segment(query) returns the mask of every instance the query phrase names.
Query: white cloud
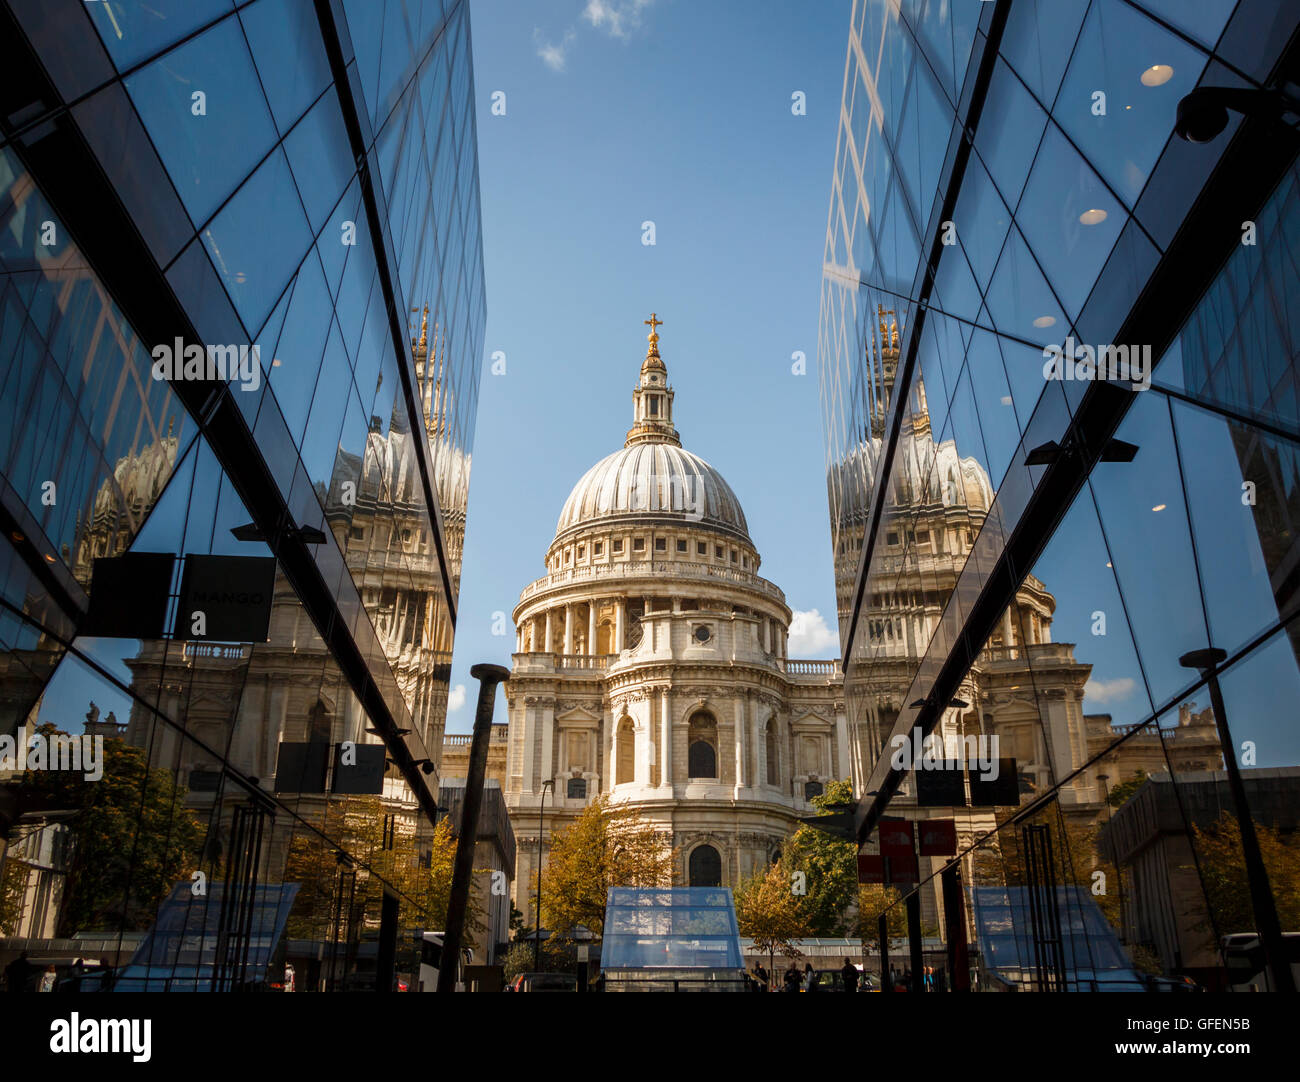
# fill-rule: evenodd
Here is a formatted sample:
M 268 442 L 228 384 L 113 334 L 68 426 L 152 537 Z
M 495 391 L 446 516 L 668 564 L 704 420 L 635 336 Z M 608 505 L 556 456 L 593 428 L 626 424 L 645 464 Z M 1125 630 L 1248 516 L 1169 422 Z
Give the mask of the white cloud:
M 564 72 L 567 61 L 567 53 L 576 35 L 574 30 L 570 29 L 564 35 L 559 43 L 553 43 L 542 39 L 540 30 L 534 29 L 534 39 L 537 44 L 537 54 L 550 69 L 557 72 Z
M 447 711 L 449 715 L 460 710 L 464 705 L 466 701 L 466 688 L 464 684 L 457 684 L 449 691 L 448 698 Z
M 604 29 L 612 36 L 626 39 L 640 24 L 640 16 L 643 9 L 649 6 L 651 0 L 589 0 L 582 16 L 593 28 Z
M 566 70 L 568 53 L 577 37 L 577 29 L 581 22 L 612 37 L 627 41 L 641 25 L 641 15 L 653 0 L 588 0 L 579 23 L 570 27 L 558 42 L 552 41 L 538 28 L 534 28 L 534 40 L 539 58 L 553 71 L 559 73 Z
M 1130 696 L 1135 687 L 1135 682 L 1132 678 L 1122 677 L 1111 680 L 1095 680 L 1090 678 L 1084 685 L 1084 696 L 1100 706 L 1122 701 Z
M 805 611 L 794 611 L 789 629 L 789 653 L 791 657 L 813 658 L 827 653 L 838 654 L 840 647 L 838 632 L 830 628 L 817 609 Z

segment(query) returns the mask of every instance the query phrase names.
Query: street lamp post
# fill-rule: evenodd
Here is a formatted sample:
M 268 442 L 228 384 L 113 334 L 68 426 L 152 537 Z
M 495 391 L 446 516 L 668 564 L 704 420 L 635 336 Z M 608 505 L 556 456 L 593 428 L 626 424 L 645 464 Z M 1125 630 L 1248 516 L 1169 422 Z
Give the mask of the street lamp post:
M 546 791 L 553 788 L 553 781 L 549 779 L 542 783 L 542 790 L 539 811 L 537 868 L 537 896 L 536 909 L 534 967 L 536 971 L 540 971 L 541 917 L 542 891 L 542 844 L 544 820 L 544 807 Z
M 1256 925 L 1256 930 L 1267 957 L 1275 991 L 1296 992 L 1295 980 L 1284 947 L 1281 925 L 1244 790 L 1217 677 L 1218 667 L 1228 656 L 1223 649 L 1210 647 L 1185 654 L 1179 659 L 1181 666 L 1198 670 L 1206 679 L 1228 779 L 1229 789 L 1237 816 L 1242 843 L 1243 857 Z

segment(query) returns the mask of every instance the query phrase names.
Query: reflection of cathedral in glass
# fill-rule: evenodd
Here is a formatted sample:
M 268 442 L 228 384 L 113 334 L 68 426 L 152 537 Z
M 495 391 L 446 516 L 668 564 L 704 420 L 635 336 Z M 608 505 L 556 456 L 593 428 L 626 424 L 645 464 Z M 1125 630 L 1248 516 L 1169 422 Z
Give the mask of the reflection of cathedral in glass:
M 949 636 L 949 611 L 960 576 L 986 523 L 996 522 L 995 496 L 985 468 L 975 457 L 962 455 L 952 439 L 934 440 L 923 381 L 918 370 L 902 416 L 871 569 L 863 590 L 846 690 L 855 746 L 864 750 L 854 789 L 863 792 L 879 757 L 889 751 L 889 741 L 923 657 L 936 636 Z M 980 735 L 997 737 L 999 756 L 1016 759 L 1023 801 L 1074 774 L 1058 795 L 1064 813 L 1091 823 L 1102 813 L 1103 790 L 1097 775 L 1116 770 L 1116 757 L 1088 766 L 1089 759 L 1116 737 L 1107 714 L 1083 714 L 1083 699 L 1092 666 L 1076 657 L 1077 644 L 1052 641 L 1052 624 L 1057 602 L 1046 584 L 1027 573 L 993 633 L 977 654 L 953 706 L 944 712 L 935 733 L 955 757 L 958 743 Z M 885 427 L 891 411 L 900 332 L 893 313 L 878 307 L 875 333 L 866 335 L 868 384 L 860 389 L 869 422 L 863 437 L 830 471 L 837 593 L 842 636 L 852 620 L 861 551 L 886 439 Z M 1133 737 L 1119 752 L 1121 777 L 1141 768 L 1155 770 L 1164 762 L 1159 736 L 1147 733 Z M 1213 762 L 1216 737 L 1209 719 L 1186 716 L 1190 729 L 1178 752 L 1198 762 Z M 992 814 L 973 810 L 957 820 L 964 845 L 992 826 Z M 890 813 L 918 814 L 906 788 Z
M 358 700 L 341 678 L 320 635 L 282 572 L 278 572 L 267 644 L 149 641 L 128 662 L 139 698 L 127 731 L 127 741 L 151 748 L 153 765 L 179 769 L 181 781 L 197 792 L 216 788 L 222 761 L 271 787 L 283 742 L 317 744 L 328 750 L 344 742 L 378 744 Z M 316 487 L 330 527 L 415 727 L 426 747 L 442 747 L 453 630 L 448 619 L 441 572 L 421 500 L 413 436 L 399 401 L 389 422 L 373 416 L 361 457 L 339 448 L 329 486 Z M 431 440 L 443 432 L 440 361 L 430 348 L 427 322 L 412 346 L 425 394 L 426 421 Z M 452 535 L 459 556 L 467 491 L 468 459 L 447 448 L 442 457 Z M 129 495 L 154 477 L 154 456 L 146 453 L 117 471 L 119 488 Z M 384 780 L 384 796 L 415 810 L 409 790 L 395 771 Z M 188 739 L 183 742 L 167 728 L 154 733 L 152 708 L 185 722 Z M 175 455 L 174 446 L 165 442 L 160 453 Z M 203 745 L 223 754 L 204 756 Z

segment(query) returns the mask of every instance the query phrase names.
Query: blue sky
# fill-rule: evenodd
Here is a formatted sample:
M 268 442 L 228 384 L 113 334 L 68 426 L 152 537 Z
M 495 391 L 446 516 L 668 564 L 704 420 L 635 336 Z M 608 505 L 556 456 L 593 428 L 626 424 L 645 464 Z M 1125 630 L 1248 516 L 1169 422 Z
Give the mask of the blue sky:
M 510 613 L 522 588 L 544 572 L 543 559 L 565 497 L 588 466 L 622 446 L 651 311 L 661 317 L 661 351 L 676 393 L 674 418 L 685 446 L 722 471 L 742 502 L 767 577 L 784 589 L 792 610 L 815 611 L 833 628 L 834 598 L 816 362 L 820 278 L 849 20 L 848 0 L 796 7 L 775 2 L 735 3 L 473 0 L 472 15 L 488 313 L 485 366 L 479 402 L 448 731 L 469 731 L 477 688 L 467 671 L 479 660 L 509 664 L 514 634 L 492 635 L 494 613 Z M 839 646 L 830 631 L 791 643 L 796 656 L 835 656 Z M 487 366 L 495 351 L 505 352 L 506 374 L 494 377 Z M 655 222 L 655 246 L 641 244 L 644 221 Z M 806 356 L 807 375 L 792 375 L 795 351 Z M 492 115 L 493 94 L 505 93 L 505 116 Z M 791 112 L 794 92 L 805 94 L 806 115 Z

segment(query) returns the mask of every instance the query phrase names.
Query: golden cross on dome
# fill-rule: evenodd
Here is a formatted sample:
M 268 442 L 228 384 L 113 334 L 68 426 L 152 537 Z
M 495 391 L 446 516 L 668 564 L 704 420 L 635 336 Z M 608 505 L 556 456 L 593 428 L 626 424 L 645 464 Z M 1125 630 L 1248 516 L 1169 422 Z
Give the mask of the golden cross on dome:
M 652 317 L 648 320 L 642 322 L 650 326 L 652 335 L 657 333 L 657 326 L 662 325 L 663 321 L 657 319 L 657 314 L 652 312 Z

